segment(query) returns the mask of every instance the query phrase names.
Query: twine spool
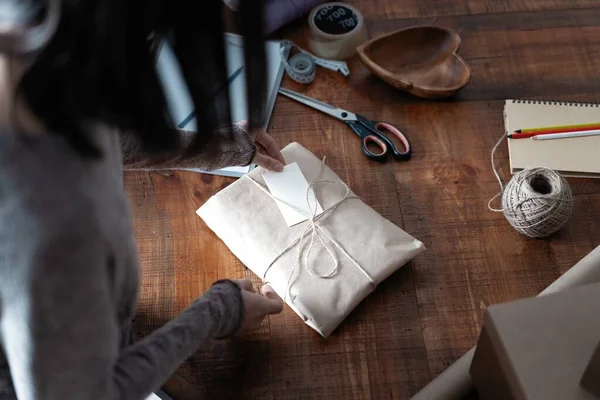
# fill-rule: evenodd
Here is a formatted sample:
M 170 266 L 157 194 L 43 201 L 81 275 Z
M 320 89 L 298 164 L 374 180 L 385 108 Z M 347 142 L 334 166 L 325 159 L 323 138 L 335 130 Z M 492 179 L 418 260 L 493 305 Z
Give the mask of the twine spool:
M 494 165 L 494 153 L 504 138 L 504 135 L 498 142 L 492 151 L 491 161 L 493 171 L 500 185 L 500 192 L 488 202 L 488 207 L 491 211 L 502 212 L 510 224 L 519 232 L 531 238 L 540 238 L 549 236 L 561 229 L 570 219 L 573 209 L 573 198 L 571 189 L 566 180 L 557 172 L 544 167 L 537 167 L 523 170 L 515 174 L 505 188 Z M 498 209 L 491 206 L 492 201 L 501 196 L 502 208 Z

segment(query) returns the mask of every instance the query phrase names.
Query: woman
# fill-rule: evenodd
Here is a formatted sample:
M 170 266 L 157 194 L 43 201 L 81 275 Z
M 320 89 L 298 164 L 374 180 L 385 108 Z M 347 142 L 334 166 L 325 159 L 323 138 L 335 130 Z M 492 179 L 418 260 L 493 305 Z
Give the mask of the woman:
M 201 17 L 193 7 L 201 2 L 172 2 L 121 0 L 57 0 L 34 1 L 5 0 L 0 5 L 0 242 L 0 399 L 143 399 L 160 386 L 178 366 L 209 339 L 226 337 L 257 327 L 265 315 L 282 311 L 282 302 L 268 286 L 257 295 L 248 281 L 221 280 L 170 323 L 133 345 L 129 328 L 138 289 L 138 269 L 131 219 L 122 185 L 123 161 L 134 167 L 187 166 L 214 168 L 255 162 L 274 170 L 281 169 L 283 160 L 272 139 L 264 133 L 250 135 L 241 127 L 218 128 L 229 121 L 228 99 L 216 89 L 227 79 L 221 29 L 221 4 L 215 1 L 202 2 Z M 149 37 L 169 34 L 196 107 L 199 135 L 183 134 L 173 129 L 156 73 Z M 264 51 L 261 45 L 261 11 L 256 2 L 242 2 L 240 27 L 245 37 L 249 113 L 248 130 L 261 125 L 264 105 Z

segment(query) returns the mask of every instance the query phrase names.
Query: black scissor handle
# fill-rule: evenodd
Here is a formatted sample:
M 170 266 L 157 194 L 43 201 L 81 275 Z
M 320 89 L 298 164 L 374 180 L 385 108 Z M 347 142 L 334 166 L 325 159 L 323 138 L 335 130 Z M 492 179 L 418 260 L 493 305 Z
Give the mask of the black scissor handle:
M 361 138 L 363 153 L 369 158 L 376 161 L 383 161 L 387 158 L 387 154 L 391 152 L 393 157 L 399 160 L 408 160 L 412 153 L 412 147 L 407 137 L 398 129 L 392 125 L 384 122 L 371 121 L 359 115 L 356 115 L 358 121 L 349 123 L 350 128 Z M 403 152 L 399 151 L 392 141 L 388 138 L 384 132 L 388 132 L 396 136 L 402 143 L 405 148 Z M 372 152 L 368 147 L 368 143 L 374 143 L 381 151 L 377 153 Z

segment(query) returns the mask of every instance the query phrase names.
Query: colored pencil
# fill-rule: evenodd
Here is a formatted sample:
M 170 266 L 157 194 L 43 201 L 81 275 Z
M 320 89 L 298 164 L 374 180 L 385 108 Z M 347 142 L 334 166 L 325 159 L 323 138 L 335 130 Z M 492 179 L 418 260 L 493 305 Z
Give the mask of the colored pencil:
M 590 136 L 596 136 L 600 135 L 600 130 L 586 130 L 588 131 L 568 132 L 564 133 L 548 134 L 533 136 L 532 139 L 537 140 L 548 140 L 559 139 L 572 138 Z
M 514 132 L 516 133 L 531 133 L 535 132 L 540 133 L 558 133 L 565 132 L 580 131 L 592 129 L 600 129 L 600 122 L 596 122 L 598 123 L 582 124 L 571 125 L 555 126 L 551 126 L 536 128 L 529 128 L 519 129 Z
M 581 125 L 581 128 L 573 128 L 553 129 L 549 128 L 541 130 L 536 131 L 519 133 L 516 130 L 514 134 L 508 135 L 508 138 L 515 139 L 529 138 L 538 135 L 553 134 L 584 131 L 593 130 L 600 130 L 600 124 L 590 124 L 588 125 Z

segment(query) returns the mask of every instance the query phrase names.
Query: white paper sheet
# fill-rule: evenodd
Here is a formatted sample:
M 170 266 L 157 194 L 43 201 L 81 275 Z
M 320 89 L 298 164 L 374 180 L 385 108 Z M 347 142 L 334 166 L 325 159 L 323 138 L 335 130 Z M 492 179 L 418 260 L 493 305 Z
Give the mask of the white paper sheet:
M 192 131 L 196 131 L 196 121 L 194 115 L 194 105 L 173 50 L 169 42 L 165 40 L 158 55 L 156 67 L 167 99 L 168 107 L 176 128 Z M 244 70 L 239 71 L 244 64 L 243 45 L 243 38 L 238 35 L 227 33 L 226 38 L 227 70 L 228 76 L 233 77 L 228 86 L 232 122 L 237 122 L 247 119 L 245 76 Z M 280 41 L 265 41 L 265 49 L 267 56 L 267 81 L 269 94 L 266 123 L 264 128 L 266 131 L 283 72 L 281 64 L 280 47 Z
M 241 167 L 227 167 L 214 171 L 205 171 L 201 169 L 195 168 L 185 168 L 180 170 L 216 175 L 234 177 L 238 178 L 244 175 L 253 170 L 257 166 L 253 164 L 253 165 Z
M 163 87 L 168 107 L 174 126 L 180 129 L 195 131 L 197 126 L 194 114 L 194 105 L 172 47 L 166 40 L 162 45 L 157 58 L 156 66 L 160 81 Z M 228 87 L 232 122 L 237 122 L 247 119 L 245 76 L 244 70 L 238 71 L 244 65 L 243 48 L 243 38 L 237 34 L 226 33 L 227 70 L 230 81 Z M 265 42 L 265 48 L 267 60 L 267 86 L 268 94 L 264 130 L 267 130 L 270 119 L 284 72 L 281 61 L 280 48 L 280 41 L 270 40 Z M 233 166 L 214 171 L 203 171 L 199 169 L 185 169 L 190 171 L 235 177 L 239 177 L 251 171 L 254 167 L 241 167 Z
M 274 197 L 282 201 L 276 202 L 286 222 L 290 227 L 307 220 L 307 215 L 313 215 L 316 205 L 317 215 L 321 214 L 323 210 L 316 198 L 314 191 L 310 189 L 307 202 L 307 192 L 309 189 L 309 184 L 296 162 L 285 166 L 283 172 L 267 172 L 262 175 L 269 190 Z M 284 202 L 294 207 L 292 208 L 281 202 Z

